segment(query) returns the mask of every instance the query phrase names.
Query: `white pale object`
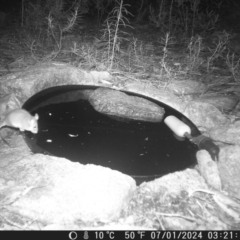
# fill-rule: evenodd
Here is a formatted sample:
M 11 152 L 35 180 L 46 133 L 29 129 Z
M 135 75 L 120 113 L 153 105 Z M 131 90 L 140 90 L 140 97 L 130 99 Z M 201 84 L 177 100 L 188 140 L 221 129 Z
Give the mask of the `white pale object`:
M 164 119 L 164 123 L 178 136 L 180 137 L 184 137 L 185 133 L 191 134 L 191 130 L 189 126 L 184 123 L 174 116 L 169 116 Z

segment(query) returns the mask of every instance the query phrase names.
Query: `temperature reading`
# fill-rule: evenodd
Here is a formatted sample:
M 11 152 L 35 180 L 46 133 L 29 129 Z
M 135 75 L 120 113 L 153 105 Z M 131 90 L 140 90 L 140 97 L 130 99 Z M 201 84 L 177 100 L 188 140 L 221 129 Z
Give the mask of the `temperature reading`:
M 95 232 L 96 239 L 105 239 L 105 235 L 108 235 L 109 237 L 109 239 L 114 239 L 114 232 L 112 231 L 108 232 L 110 231 L 105 232 L 105 233 L 101 231 L 97 232 Z
M 107 230 L 107 234 L 108 234 L 110 239 L 114 239 L 114 232 L 108 232 Z
M 125 233 L 125 239 L 135 239 L 135 232 L 131 232 L 127 231 Z
M 104 239 L 104 232 L 98 231 L 100 232 L 95 232 L 96 239 Z

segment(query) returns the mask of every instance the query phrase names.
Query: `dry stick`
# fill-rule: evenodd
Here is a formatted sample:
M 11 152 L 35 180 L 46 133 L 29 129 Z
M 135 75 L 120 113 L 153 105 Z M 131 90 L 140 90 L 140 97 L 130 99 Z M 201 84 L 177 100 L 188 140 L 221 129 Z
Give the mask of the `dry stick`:
M 227 206 L 228 205 L 234 208 L 235 208 L 240 211 L 240 204 L 230 198 L 226 195 L 221 193 L 214 190 L 213 190 L 197 189 L 190 193 L 189 192 L 189 196 L 191 196 L 194 194 L 192 193 L 198 192 L 198 191 L 207 193 L 213 195 L 213 198 L 217 205 L 225 212 L 230 216 L 236 221 L 240 221 L 240 214 L 238 213 L 237 213 Z
M 190 221 L 194 222 L 197 220 L 194 218 L 188 217 L 178 214 L 174 214 L 164 213 L 159 212 L 155 213 L 155 214 L 163 216 L 174 217 L 183 218 Z

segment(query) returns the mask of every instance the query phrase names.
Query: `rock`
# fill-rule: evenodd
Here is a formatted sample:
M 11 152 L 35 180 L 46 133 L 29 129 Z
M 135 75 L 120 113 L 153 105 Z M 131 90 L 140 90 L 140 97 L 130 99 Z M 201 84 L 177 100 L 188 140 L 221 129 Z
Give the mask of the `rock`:
M 173 92 L 177 95 L 181 96 L 184 94 L 193 94 L 200 93 L 200 94 L 206 91 L 207 89 L 207 85 L 200 82 L 195 81 L 191 80 L 173 80 L 172 82 L 171 80 L 169 84 L 167 84 L 167 88 L 172 92 Z
M 15 108 L 20 108 L 21 106 L 20 102 L 18 100 L 15 95 L 16 94 L 8 94 L 4 96 L 5 97 L 0 98 L 0 119 L 2 120 L 6 114 L 12 110 L 17 109 Z
M 143 98 L 134 96 L 130 96 L 123 92 L 118 91 L 105 88 L 98 88 L 89 95 L 88 99 L 91 105 L 93 106 L 95 110 L 101 113 L 116 117 L 119 117 L 129 119 L 145 121 L 154 122 L 160 122 L 164 116 L 165 112 L 163 108 L 154 103 Z
M 236 145 L 234 146 L 228 146 L 222 147 L 220 152 L 218 168 L 219 168 L 220 177 L 222 181 L 223 190 L 228 191 L 229 195 L 237 198 L 240 199 L 240 156 L 240 145 Z
M 158 220 L 161 219 L 160 228 L 166 230 L 208 230 L 213 229 L 218 230 L 222 230 L 226 229 L 226 224 L 224 224 L 213 214 L 207 211 L 203 211 L 202 205 L 207 204 L 213 210 L 212 200 L 197 194 L 191 195 L 200 189 L 207 192 L 210 191 L 202 176 L 194 169 L 187 169 L 187 170 L 170 174 L 167 175 L 153 181 L 141 184 L 139 188 L 135 191 L 126 211 L 129 214 L 134 216 L 135 222 L 141 223 L 145 226 L 155 226 L 159 224 Z M 199 218 L 199 214 L 201 214 L 202 218 Z M 142 222 L 138 222 L 140 218 Z
M 201 174 L 206 181 L 208 185 L 209 186 L 217 190 L 221 191 L 221 182 L 218 169 L 217 163 L 213 161 L 209 153 L 205 150 L 201 150 L 197 152 L 197 158 L 199 170 Z
M 123 207 L 127 204 L 131 194 L 136 188 L 135 180 L 130 177 L 119 172 L 103 167 L 91 165 L 83 165 L 71 162 L 66 159 L 36 154 L 18 160 L 0 168 L 1 198 L 1 204 L 10 205 L 8 209 L 10 211 L 28 218 L 42 222 L 46 224 L 70 222 L 71 223 L 81 220 L 86 222 L 91 221 L 112 221 L 118 218 Z
M 224 126 L 220 126 L 211 130 L 210 132 L 210 136 L 216 141 L 219 141 L 224 142 L 230 144 L 236 144 L 240 145 L 240 121 L 236 121 L 236 122 Z
M 189 103 L 183 113 L 191 119 L 196 126 L 203 127 L 207 129 L 217 128 L 217 127 L 225 125 L 229 123 L 230 122 L 217 108 L 210 104 L 202 102 L 194 102 L 194 101 Z
M 190 192 L 194 191 L 194 190 L 199 188 L 204 189 L 208 189 L 208 188 L 204 180 L 199 174 L 196 170 L 192 169 L 186 169 L 188 170 L 172 173 L 150 182 L 141 184 L 140 186 L 142 186 L 147 187 L 153 191 L 158 191 L 159 189 L 164 188 L 169 189 L 172 193 L 179 194 L 183 191 Z
M 129 92 L 140 94 L 145 96 L 150 97 L 164 103 L 177 110 L 181 112 L 182 112 L 183 106 L 183 104 L 185 109 L 185 105 L 183 101 L 177 96 L 172 93 L 172 92 L 167 90 L 163 87 L 164 88 L 157 88 L 146 83 L 132 82 L 127 82 L 121 87 L 115 87 L 115 89 L 119 90 L 123 90 Z
M 236 106 L 239 100 L 239 97 L 237 96 L 231 95 L 227 95 L 227 96 L 222 94 L 222 95 L 217 94 L 213 95 L 214 94 L 209 95 L 205 94 L 200 97 L 194 98 L 194 102 L 205 103 L 206 103 L 210 104 L 214 106 L 220 111 L 232 111 Z

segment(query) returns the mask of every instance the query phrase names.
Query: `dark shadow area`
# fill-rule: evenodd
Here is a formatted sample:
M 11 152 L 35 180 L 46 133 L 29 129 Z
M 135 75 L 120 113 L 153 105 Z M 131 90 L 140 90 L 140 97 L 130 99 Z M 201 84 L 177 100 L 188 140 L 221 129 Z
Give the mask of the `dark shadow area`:
M 134 177 L 138 184 L 144 181 L 148 181 L 172 172 L 182 170 L 192 166 L 196 163 L 196 152 L 198 148 L 186 139 L 180 141 L 175 138 L 172 131 L 162 122 L 149 122 L 109 116 L 96 111 L 89 102 L 82 96 L 81 91 L 98 89 L 97 87 L 89 86 L 61 86 L 44 90 L 33 96 L 22 107 L 33 113 L 39 113 L 39 132 L 35 135 L 27 131 L 25 139 L 33 152 L 37 152 L 51 154 L 60 157 L 64 157 L 74 162 L 78 162 L 84 164 L 93 164 L 108 167 L 112 169 L 117 170 Z M 165 109 L 165 113 L 164 118 L 170 115 L 173 115 L 180 119 L 185 118 L 181 113 L 170 107 L 160 102 L 153 99 L 129 92 L 124 92 L 130 95 L 141 97 L 151 101 Z M 196 126 L 189 119 L 187 123 L 190 127 L 193 135 L 199 135 L 200 133 Z M 79 99 L 75 101 L 69 100 L 65 101 L 67 92 L 70 96 L 78 95 Z

